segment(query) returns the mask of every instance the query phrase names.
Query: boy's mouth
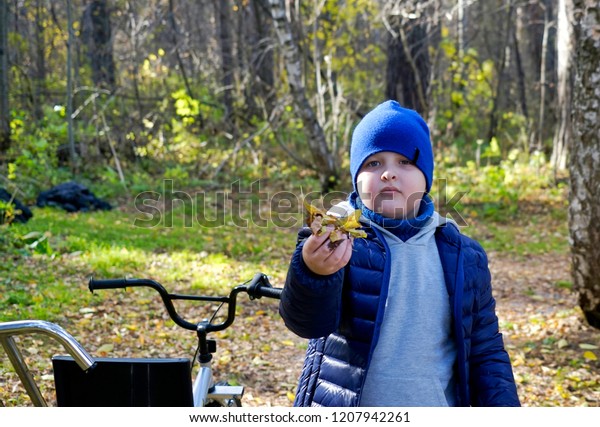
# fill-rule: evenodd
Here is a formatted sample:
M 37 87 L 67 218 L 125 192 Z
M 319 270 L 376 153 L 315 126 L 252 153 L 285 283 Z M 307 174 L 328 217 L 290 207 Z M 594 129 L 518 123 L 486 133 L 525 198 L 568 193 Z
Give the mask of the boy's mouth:
M 394 187 L 388 186 L 389 187 L 385 187 L 379 191 L 379 194 L 394 193 L 401 193 L 399 192 L 401 191 Z

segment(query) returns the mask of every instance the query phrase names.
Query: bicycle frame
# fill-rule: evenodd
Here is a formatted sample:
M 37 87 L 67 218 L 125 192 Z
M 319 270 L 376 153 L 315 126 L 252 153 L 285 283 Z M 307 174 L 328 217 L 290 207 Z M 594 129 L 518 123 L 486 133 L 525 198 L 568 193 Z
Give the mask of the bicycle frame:
M 197 333 L 199 344 L 199 362 L 200 368 L 194 381 L 193 386 L 193 399 L 195 407 L 203 407 L 208 405 L 212 401 L 219 402 L 221 406 L 230 407 L 234 407 L 241 406 L 241 401 L 244 391 L 244 386 L 219 385 L 215 384 L 212 369 L 212 355 L 216 350 L 216 344 L 207 339 L 207 332 L 206 327 L 211 323 L 204 321 L 197 326 Z
M 236 301 L 238 293 L 248 293 L 251 299 L 265 297 L 280 298 L 281 288 L 272 288 L 266 275 L 258 272 L 251 281 L 233 288 L 227 297 L 169 294 L 161 284 L 148 279 L 118 279 L 98 280 L 90 279 L 89 287 L 92 292 L 97 289 L 113 289 L 140 286 L 151 287 L 159 293 L 170 317 L 177 325 L 189 330 L 195 330 L 198 338 L 198 363 L 200 367 L 192 386 L 193 406 L 220 406 L 233 407 L 240 406 L 244 390 L 244 386 L 233 386 L 226 383 L 215 383 L 212 370 L 213 355 L 216 351 L 216 342 L 207 338 L 208 333 L 223 330 L 230 326 L 235 319 Z M 39 320 L 26 320 L 0 323 L 0 341 L 34 406 L 48 406 L 43 397 L 23 357 L 12 336 L 41 333 L 59 342 L 72 357 L 80 368 L 86 372 L 96 364 L 94 358 L 67 332 L 60 326 L 50 322 Z M 172 300 L 185 300 L 226 303 L 228 307 L 226 318 L 223 322 L 214 324 L 211 319 L 205 319 L 197 323 L 191 323 L 179 316 L 173 304 Z
M 91 369 L 95 363 L 94 359 L 89 354 L 71 335 L 58 325 L 50 322 L 39 320 L 25 320 L 0 323 L 0 342 L 8 356 L 9 360 L 13 366 L 33 404 L 36 406 L 47 406 L 47 403 L 43 397 L 13 337 L 17 335 L 23 335 L 40 333 L 48 336 L 60 343 L 84 371 Z
M 198 360 L 200 368 L 193 385 L 194 406 L 205 406 L 215 402 L 223 406 L 241 406 L 241 400 L 244 390 L 244 386 L 232 386 L 228 384 L 215 383 L 212 372 L 212 355 L 216 350 L 216 342 L 207 338 L 208 333 L 224 330 L 234 323 L 237 298 L 238 293 L 247 293 L 251 299 L 259 298 L 263 296 L 278 299 L 282 290 L 271 286 L 266 275 L 262 273 L 258 273 L 246 284 L 235 286 L 227 297 L 202 296 L 192 295 L 170 294 L 160 283 L 147 279 L 113 279 L 97 280 L 90 278 L 89 289 L 93 292 L 98 289 L 121 289 L 129 287 L 149 287 L 158 292 L 171 319 L 179 326 L 185 329 L 196 331 L 198 339 Z M 182 300 L 227 303 L 227 316 L 223 322 L 215 324 L 205 319 L 197 323 L 188 322 L 178 314 L 173 304 L 173 300 Z
M 194 407 L 202 407 L 206 406 L 212 401 L 219 402 L 221 406 L 230 407 L 237 407 L 241 406 L 241 401 L 244 391 L 244 386 L 219 385 L 214 384 L 214 380 L 211 366 L 212 362 L 202 364 L 193 385 Z

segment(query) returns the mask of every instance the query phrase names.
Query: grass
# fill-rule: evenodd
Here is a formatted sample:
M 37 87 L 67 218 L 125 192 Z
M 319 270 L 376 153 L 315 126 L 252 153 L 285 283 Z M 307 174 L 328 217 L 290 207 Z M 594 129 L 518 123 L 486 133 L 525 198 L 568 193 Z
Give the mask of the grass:
M 289 226 L 277 226 L 269 212 L 260 212 L 268 221 L 268 226 L 251 222 L 245 227 L 240 227 L 240 220 L 252 216 L 245 210 L 235 219 L 226 205 L 222 207 L 224 226 L 201 226 L 194 208 L 177 206 L 153 226 L 140 226 L 140 219 L 148 219 L 128 201 L 113 211 L 69 214 L 57 209 L 34 209 L 34 217 L 26 224 L 17 224 L 0 231 L 0 242 L 37 232 L 47 235 L 48 251 L 33 250 L 21 243 L 15 249 L 0 251 L 0 321 L 35 318 L 53 321 L 78 334 L 88 349 L 98 356 L 105 350 L 111 354 L 126 357 L 132 354 L 148 357 L 189 354 L 190 340 L 170 325 L 154 295 L 138 291 L 93 295 L 87 290 L 87 278 L 144 277 L 155 279 L 174 292 L 223 294 L 233 285 L 249 280 L 258 270 L 267 273 L 275 285 L 282 285 L 301 220 L 297 214 Z M 217 337 L 225 348 L 220 351 L 215 367 L 226 371 L 242 383 L 251 384 L 263 395 L 276 384 L 275 393 L 285 396 L 279 402 L 288 402 L 285 394 L 295 391 L 296 371 L 288 373 L 267 363 L 281 357 L 281 365 L 297 363 L 306 349 L 306 342 L 290 336 L 277 315 L 276 305 L 260 300 L 264 308 L 257 310 L 255 305 L 242 306 L 237 328 L 225 331 Z M 524 265 L 529 255 L 568 254 L 566 208 L 560 203 L 521 204 L 518 209 L 497 204 L 491 210 L 489 205 L 473 203 L 462 205 L 460 211 L 468 225 L 461 230 L 480 241 L 485 249 Z M 593 370 L 574 343 L 591 342 L 587 335 L 576 338 L 562 326 L 578 316 L 571 310 L 551 319 L 555 326 L 545 326 L 542 317 L 529 317 L 524 324 L 519 315 L 523 307 L 518 305 L 511 316 L 504 312 L 502 327 L 512 338 L 511 348 L 521 389 L 528 395 L 540 396 L 547 391 L 536 392 L 546 374 L 541 367 L 551 355 L 560 354 L 563 360 L 555 363 L 557 395 L 568 393 L 561 388 L 576 369 Z M 541 277 L 530 277 L 510 293 L 510 299 L 524 299 L 528 305 L 542 303 L 549 289 L 539 284 Z M 0 356 L 0 395 L 4 396 L 15 382 L 14 375 Z M 572 287 L 568 277 L 547 278 L 558 293 L 569 293 Z M 562 331 L 573 348 L 562 348 L 546 335 L 545 330 Z M 597 396 L 598 385 L 585 386 L 591 379 L 585 377 L 576 384 L 588 388 L 578 395 Z M 24 347 L 28 351 L 44 351 L 48 346 L 36 339 Z M 18 395 L 14 401 L 4 397 L 6 406 L 22 405 L 28 398 Z M 535 405 L 542 398 L 536 397 L 526 403 Z M 43 373 L 41 363 L 33 368 Z M 53 389 L 48 379 L 47 390 Z
M 120 209 L 101 212 L 68 214 L 58 209 L 34 209 L 34 217 L 26 224 L 13 224 L 12 234 L 22 236 L 35 231 L 46 232 L 52 253 L 46 256 L 23 250 L 1 253 L 0 281 L 3 291 L 0 301 L 0 320 L 12 320 L 22 318 L 38 318 L 51 320 L 59 318 L 67 305 L 73 308 L 91 302 L 85 284 L 90 276 L 103 278 L 122 277 L 149 277 L 159 281 L 171 288 L 182 287 L 210 292 L 224 292 L 233 285 L 248 280 L 258 271 L 264 271 L 282 281 L 285 263 L 295 244 L 295 229 L 271 227 L 260 227 L 251 223 L 244 229 L 232 225 L 220 227 L 204 227 L 197 224 L 186 228 L 183 212 L 174 212 L 173 226 L 140 227 L 135 224 L 141 213 L 127 207 Z
M 231 205 L 213 205 L 201 204 L 207 212 L 198 213 L 199 205 L 171 203 L 173 209 L 164 214 L 157 209 L 151 210 L 152 216 L 143 213 L 130 201 L 111 211 L 85 212 L 68 214 L 60 210 L 48 208 L 34 208 L 34 217 L 26 224 L 15 224 L 10 228 L 13 236 L 44 236 L 48 249 L 39 254 L 26 248 L 0 253 L 0 285 L 3 291 L 0 301 L 0 321 L 31 317 L 52 320 L 60 317 L 66 307 L 91 303 L 86 287 L 88 276 L 104 278 L 117 277 L 150 277 L 169 286 L 209 292 L 225 292 L 232 284 L 245 281 L 258 271 L 263 271 L 282 282 L 295 241 L 295 233 L 301 222 L 299 214 L 286 214 L 285 221 L 278 221 L 273 212 L 241 210 L 236 217 Z M 509 206 L 497 205 L 491 214 L 488 204 L 461 205 L 459 214 L 465 218 L 467 226 L 461 230 L 480 241 L 486 250 L 518 255 L 525 258 L 528 254 L 561 253 L 568 251 L 566 212 L 564 204 L 554 202 L 543 204 L 521 204 L 517 210 Z M 207 226 L 204 218 L 220 218 L 220 223 Z M 212 205 L 214 213 L 207 211 Z
M 532 206 L 525 205 L 514 211 L 509 207 L 503 210 L 497 211 L 491 216 L 487 213 L 486 207 L 482 205 L 465 206 L 462 212 L 465 215 L 467 226 L 463 228 L 462 232 L 478 240 L 487 251 L 493 251 L 525 257 L 529 255 L 535 255 L 553 253 L 565 253 L 569 252 L 567 213 L 567 208 L 562 204 L 549 203 Z

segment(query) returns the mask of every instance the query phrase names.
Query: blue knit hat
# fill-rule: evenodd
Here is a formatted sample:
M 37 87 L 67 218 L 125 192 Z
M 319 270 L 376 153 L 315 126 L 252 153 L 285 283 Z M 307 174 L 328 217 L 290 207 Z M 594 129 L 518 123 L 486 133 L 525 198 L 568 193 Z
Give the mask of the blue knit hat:
M 359 123 L 353 132 L 350 155 L 350 170 L 355 191 L 357 191 L 356 180 L 358 172 L 367 158 L 376 153 L 383 151 L 391 151 L 402 155 L 413 162 L 425 176 L 427 193 L 430 191 L 433 177 L 434 163 L 429 129 L 425 121 L 416 111 L 404 108 L 397 101 L 386 101 L 368 113 Z

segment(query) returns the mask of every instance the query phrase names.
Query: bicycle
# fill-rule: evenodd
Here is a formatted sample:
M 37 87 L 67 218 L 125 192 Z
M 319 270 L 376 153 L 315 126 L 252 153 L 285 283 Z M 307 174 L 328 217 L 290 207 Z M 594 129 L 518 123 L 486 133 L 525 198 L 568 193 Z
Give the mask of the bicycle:
M 173 373 L 180 375 L 182 365 L 187 370 L 180 385 L 185 390 L 179 390 L 181 395 L 190 397 L 189 403 L 185 398 L 183 402 L 196 406 L 219 406 L 232 407 L 241 406 L 244 387 L 240 385 L 231 385 L 223 381 L 217 382 L 213 375 L 212 363 L 213 355 L 216 351 L 216 340 L 208 338 L 208 334 L 226 329 L 233 324 L 236 316 L 237 297 L 241 293 L 247 293 L 251 300 L 263 297 L 279 299 L 282 289 L 272 287 L 266 275 L 258 272 L 250 281 L 232 288 L 228 296 L 212 296 L 169 293 L 162 284 L 150 279 L 107 279 L 101 280 L 90 278 L 89 285 L 90 291 L 136 287 L 148 287 L 158 292 L 169 316 L 178 326 L 195 332 L 197 337 L 197 347 L 193 359 L 129 359 L 93 358 L 71 335 L 58 325 L 48 322 L 36 320 L 0 323 L 0 342 L 8 355 L 9 359 L 35 406 L 47 406 L 12 337 L 16 335 L 43 333 L 59 341 L 71 356 L 53 356 L 53 366 L 59 406 L 63 406 L 59 397 L 59 379 L 64 382 L 74 382 L 71 386 L 72 392 L 80 394 L 75 399 L 63 398 L 64 406 L 78 406 L 68 402 L 80 402 L 79 398 L 85 398 L 84 405 L 93 407 L 90 395 L 77 390 L 84 384 L 88 392 L 106 393 L 106 390 L 95 390 L 98 383 L 90 383 L 91 373 L 100 371 L 116 378 L 108 378 L 101 374 L 95 375 L 96 381 L 101 381 L 103 385 L 110 382 L 114 394 L 113 380 L 124 382 L 129 388 L 134 382 L 127 383 L 121 376 L 134 375 L 135 371 L 140 371 L 139 366 L 143 368 L 142 376 L 153 374 L 151 369 L 157 369 L 159 377 L 171 381 Z M 211 318 L 191 322 L 180 315 L 173 304 L 176 300 L 211 302 L 219 304 Z M 135 391 L 142 394 L 141 401 L 146 404 L 154 402 L 144 394 L 150 395 L 153 391 L 148 383 L 140 389 L 139 383 Z M 224 321 L 216 322 L 217 314 L 226 303 L 227 313 Z M 199 370 L 193 382 L 191 380 L 193 367 L 199 364 Z M 103 401 L 99 401 L 99 406 L 107 406 Z M 127 395 L 131 396 L 131 390 L 125 390 Z M 69 385 L 60 387 L 65 390 Z M 169 366 L 174 369 L 164 370 Z M 167 394 L 171 395 L 172 388 Z

